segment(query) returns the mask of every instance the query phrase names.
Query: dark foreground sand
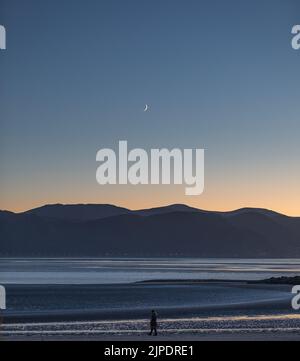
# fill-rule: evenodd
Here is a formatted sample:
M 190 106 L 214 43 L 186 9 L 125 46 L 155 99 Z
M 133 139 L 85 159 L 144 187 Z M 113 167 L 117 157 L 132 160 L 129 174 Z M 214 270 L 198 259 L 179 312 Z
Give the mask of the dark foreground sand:
M 9 302 L 14 305 L 14 309 L 8 311 L 0 331 L 0 340 L 9 341 L 104 341 L 108 342 L 121 341 L 159 341 L 163 342 L 214 341 L 300 341 L 300 314 L 291 308 L 291 287 L 287 285 L 250 285 L 244 282 L 224 282 L 199 284 L 184 282 L 163 284 L 156 282 L 150 284 L 121 285 L 57 286 L 9 286 Z M 159 311 L 159 334 L 156 338 L 147 335 L 149 324 L 148 316 L 152 306 Z
M 107 335 L 99 336 L 18 336 L 4 337 L 0 338 L 0 341 L 44 341 L 48 342 L 55 341 L 67 341 L 76 342 L 80 341 L 101 342 L 128 342 L 132 343 L 141 341 L 152 342 L 180 342 L 178 343 L 193 341 L 205 342 L 212 341 L 290 341 L 300 341 L 300 331 L 296 333 L 269 332 L 233 333 L 203 334 L 194 335 L 189 334 L 167 335 L 162 334 L 157 336 L 157 337 L 145 335 L 127 336 L 111 336 Z

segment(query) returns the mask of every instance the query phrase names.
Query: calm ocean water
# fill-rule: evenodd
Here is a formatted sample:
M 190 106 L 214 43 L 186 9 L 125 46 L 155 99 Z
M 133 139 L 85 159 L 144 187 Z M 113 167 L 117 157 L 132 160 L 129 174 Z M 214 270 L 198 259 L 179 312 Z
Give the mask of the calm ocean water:
M 286 275 L 293 276 L 300 273 L 300 260 L 253 259 L 184 259 L 176 258 L 146 259 L 116 258 L 114 259 L 0 259 L 0 284 L 7 285 L 7 309 L 4 313 L 5 321 L 0 330 L 0 337 L 22 336 L 57 336 L 61 337 L 79 335 L 86 338 L 92 335 L 143 335 L 148 331 L 149 313 L 152 308 L 157 309 L 159 316 L 159 330 L 164 334 L 190 334 L 220 332 L 272 332 L 297 333 L 300 329 L 300 315 L 291 309 L 291 286 L 249 285 L 245 283 L 213 284 L 133 284 L 138 281 L 153 280 L 190 279 L 251 280 Z
M 255 280 L 280 276 L 294 276 L 300 273 L 300 259 L 286 259 L 282 260 L 274 259 L 206 259 L 186 258 L 134 259 L 130 258 L 98 259 L 61 259 L 0 259 L 0 284 L 99 284 L 105 284 L 128 283 L 147 280 L 182 279 L 204 279 Z

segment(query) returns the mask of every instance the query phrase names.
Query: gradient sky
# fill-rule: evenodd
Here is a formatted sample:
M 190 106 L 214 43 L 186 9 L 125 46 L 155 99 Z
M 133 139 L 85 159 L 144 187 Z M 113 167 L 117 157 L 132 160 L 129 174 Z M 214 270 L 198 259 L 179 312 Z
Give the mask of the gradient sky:
M 270 208 L 291 215 L 300 215 L 300 52 L 291 48 L 291 26 L 300 23 L 300 0 L 50 0 L 0 0 L 0 23 L 7 29 L 7 51 L 0 51 L 0 208 L 16 211 L 24 210 L 47 203 L 112 203 L 133 208 L 140 208 L 172 203 L 184 203 L 206 209 L 226 210 L 247 206 Z M 117 148 L 117 140 L 128 140 L 130 148 L 206 148 L 205 192 L 202 196 L 187 197 L 182 186 L 99 186 L 96 182 L 96 152 L 102 147 Z M 143 113 L 145 102 L 151 106 L 150 111 Z

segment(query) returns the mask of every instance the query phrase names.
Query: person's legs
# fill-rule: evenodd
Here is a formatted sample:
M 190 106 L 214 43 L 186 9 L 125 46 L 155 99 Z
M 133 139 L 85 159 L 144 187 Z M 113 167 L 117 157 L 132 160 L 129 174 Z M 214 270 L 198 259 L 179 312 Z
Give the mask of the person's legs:
M 157 336 L 157 326 L 155 326 L 154 331 L 154 335 Z

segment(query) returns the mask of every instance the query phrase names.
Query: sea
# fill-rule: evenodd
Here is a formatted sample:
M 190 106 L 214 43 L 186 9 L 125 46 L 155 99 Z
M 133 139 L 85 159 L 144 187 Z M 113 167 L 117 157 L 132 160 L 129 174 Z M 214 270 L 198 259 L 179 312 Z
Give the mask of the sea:
M 92 258 L 85 259 L 55 258 L 40 259 L 8 258 L 0 260 L 0 285 L 6 286 L 7 310 L 0 311 L 3 321 L 0 330 L 0 337 L 6 338 L 17 337 L 25 338 L 66 337 L 81 337 L 85 339 L 92 337 L 138 336 L 147 335 L 151 310 L 155 309 L 158 314 L 160 334 L 171 335 L 190 335 L 210 333 L 238 333 L 277 332 L 300 334 L 300 313 L 291 308 L 292 286 L 257 284 L 248 282 L 283 276 L 300 276 L 300 259 L 209 259 L 187 258 Z
M 97 258 L 81 259 L 59 258 L 25 259 L 19 258 L 17 259 L 0 259 L 0 284 L 115 284 L 154 280 L 183 280 L 187 279 L 204 280 L 212 279 L 225 280 L 256 280 L 274 277 L 300 275 L 300 259 L 208 259 L 186 258 Z

